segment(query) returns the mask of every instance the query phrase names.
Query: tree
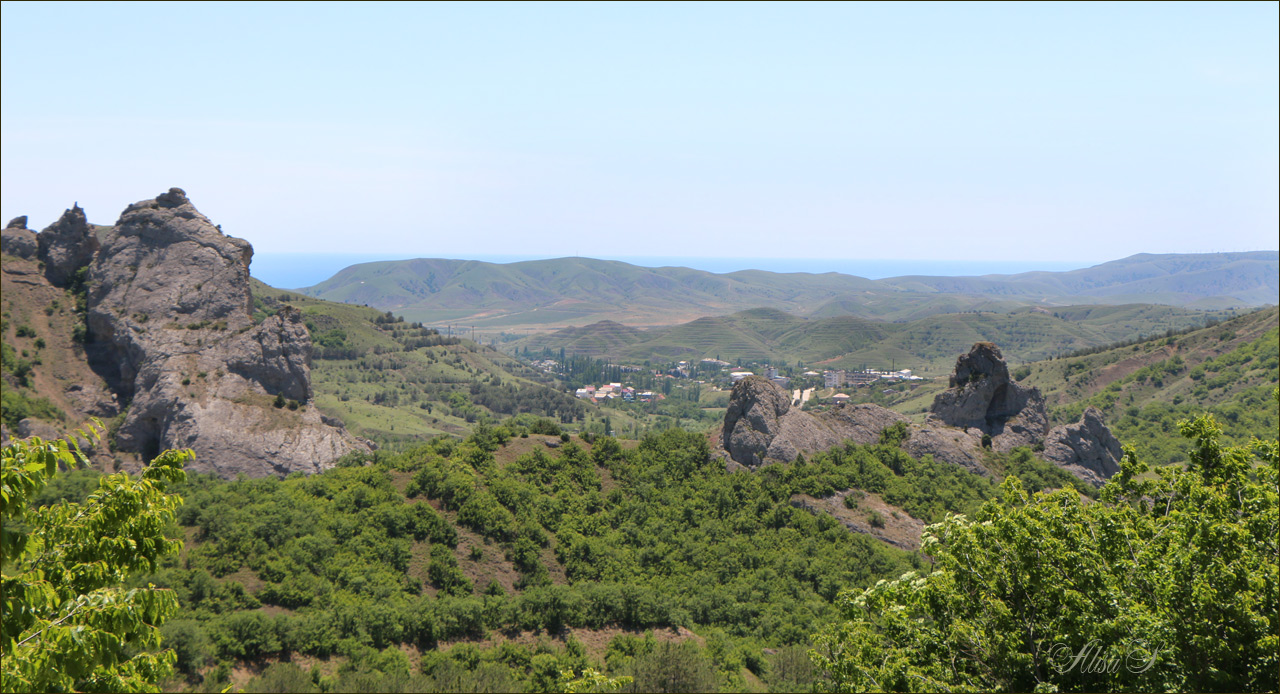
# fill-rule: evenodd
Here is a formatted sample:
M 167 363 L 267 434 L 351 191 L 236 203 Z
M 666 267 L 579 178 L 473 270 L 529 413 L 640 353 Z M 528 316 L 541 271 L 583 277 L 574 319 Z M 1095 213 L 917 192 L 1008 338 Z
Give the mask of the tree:
M 0 691 L 159 691 L 156 682 L 172 672 L 176 656 L 172 650 L 160 651 L 159 625 L 179 607 L 172 591 L 150 587 L 129 589 L 122 585 L 134 572 L 155 570 L 159 557 L 177 552 L 181 541 L 165 539 L 164 528 L 172 522 L 181 497 L 165 493 L 164 484 L 184 481 L 183 463 L 192 457 L 191 451 L 165 451 L 136 478 L 124 473 L 102 476 L 96 490 L 81 504 L 63 502 L 42 508 L 29 508 L 29 502 L 63 466 L 69 468 L 86 461 L 73 441 L 14 440 L 3 448 L 3 466 L 0 470 L 0 551 L 3 561 L 0 595 L 4 618 L 0 631 Z M 78 433 L 97 440 L 97 429 L 90 428 Z
M 935 691 L 939 690 L 1088 691 L 1140 690 L 1219 691 L 1275 691 L 1280 684 L 1277 550 L 1279 457 L 1274 439 L 1228 448 L 1217 441 L 1221 431 L 1210 416 L 1179 424 L 1193 444 L 1187 467 L 1165 466 L 1151 479 L 1131 448 L 1125 450 L 1120 472 L 1102 489 L 1100 502 L 1088 503 L 1072 489 L 1029 497 L 1015 477 L 1004 481 L 1001 498 L 986 505 L 971 519 L 954 515 L 925 531 L 924 550 L 936 560 L 931 573 L 908 573 L 859 593 L 845 592 L 838 599 L 846 620 L 816 635 L 812 659 L 827 676 L 818 686 L 836 690 Z

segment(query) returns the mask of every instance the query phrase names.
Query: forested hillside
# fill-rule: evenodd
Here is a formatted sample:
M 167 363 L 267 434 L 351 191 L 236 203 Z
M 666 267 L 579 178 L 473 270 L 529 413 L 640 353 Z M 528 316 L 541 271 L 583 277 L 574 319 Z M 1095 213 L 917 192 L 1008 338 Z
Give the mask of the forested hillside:
M 172 490 L 186 498 L 171 533 L 185 543 L 181 554 L 134 582 L 175 589 L 182 611 L 163 627 L 166 645 L 177 650 L 180 677 L 169 688 L 241 686 L 262 689 L 349 691 L 550 689 L 560 669 L 593 667 L 635 677 L 637 690 L 655 690 L 664 667 L 696 690 L 764 689 L 787 691 L 806 686 L 813 674 L 801 650 L 812 632 L 833 617 L 836 593 L 922 566 L 923 558 L 846 528 L 831 516 L 798 508 L 792 495 L 830 496 L 836 490 L 863 490 L 931 523 L 949 512 L 970 512 L 996 492 L 993 482 L 955 467 L 909 458 L 891 441 L 875 446 L 849 446 L 806 462 L 767 468 L 757 474 L 727 473 L 700 436 L 675 430 L 649 436 L 632 449 L 608 438 L 587 441 L 531 434 L 525 428 L 484 426 L 464 442 L 443 438 L 400 454 L 378 453 L 315 476 L 228 481 L 198 475 Z M 36 500 L 41 504 L 83 497 L 98 473 L 83 471 L 61 477 Z M 1036 489 L 1064 484 L 1066 476 L 1017 454 L 1004 464 Z
M 1252 437 L 1273 438 L 1280 427 L 1280 417 L 1271 393 L 1280 381 L 1280 318 L 1275 307 L 1241 316 L 1204 329 L 1036 363 L 1024 367 L 1024 382 L 1042 388 L 1055 423 L 1074 421 L 1087 406 L 1102 409 L 1108 423 L 1120 439 L 1135 446 L 1145 461 L 1158 464 L 1185 460 L 1185 450 L 1175 435 L 1177 422 L 1204 412 L 1213 413 L 1222 427 L 1224 442 L 1245 445 Z

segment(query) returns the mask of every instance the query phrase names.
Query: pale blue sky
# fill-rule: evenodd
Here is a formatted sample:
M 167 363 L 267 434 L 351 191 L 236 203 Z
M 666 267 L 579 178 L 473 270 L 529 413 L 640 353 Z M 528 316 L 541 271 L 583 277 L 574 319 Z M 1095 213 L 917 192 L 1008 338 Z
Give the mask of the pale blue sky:
M 180 185 L 206 215 L 261 251 L 351 252 L 450 257 L 665 256 L 1100 261 L 1137 253 L 1275 249 L 1280 217 L 1277 4 L 578 4 L 3 4 L 1 217 L 28 214 L 39 229 L 77 200 L 95 221 L 108 224 L 130 203 Z

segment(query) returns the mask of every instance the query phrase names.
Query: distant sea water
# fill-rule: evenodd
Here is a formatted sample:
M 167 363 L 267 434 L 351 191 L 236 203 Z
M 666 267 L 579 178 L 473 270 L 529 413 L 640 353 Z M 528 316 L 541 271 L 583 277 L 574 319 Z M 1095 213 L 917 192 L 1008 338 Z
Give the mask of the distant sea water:
M 1086 261 L 974 261 L 799 258 L 729 258 L 654 256 L 627 256 L 601 259 L 619 261 L 643 267 L 678 266 L 719 273 L 753 269 L 784 273 L 820 273 L 835 272 L 872 279 L 912 275 L 943 276 L 977 276 L 991 274 L 1013 274 L 1032 271 L 1065 271 L 1088 267 L 1097 263 Z M 307 253 L 284 253 L 262 252 L 254 255 L 250 271 L 254 277 L 274 287 L 293 289 L 308 287 L 328 279 L 346 267 L 361 263 L 431 257 L 420 255 Z M 465 259 L 496 263 L 507 263 L 547 259 L 543 256 L 477 255 Z

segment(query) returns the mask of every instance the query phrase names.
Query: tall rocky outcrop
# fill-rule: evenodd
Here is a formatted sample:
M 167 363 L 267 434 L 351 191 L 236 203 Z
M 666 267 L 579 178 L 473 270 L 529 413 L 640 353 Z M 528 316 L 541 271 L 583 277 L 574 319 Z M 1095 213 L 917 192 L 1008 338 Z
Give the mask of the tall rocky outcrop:
M 950 388 L 936 396 L 930 411 L 930 419 L 947 426 L 975 430 L 990 437 L 992 447 L 1002 453 L 1018 446 L 1031 446 L 1041 440 L 1049 426 L 1043 397 L 1037 388 L 1024 388 L 1011 378 L 1006 364 L 998 347 L 991 342 L 980 342 L 973 345 L 970 351 L 957 359 L 955 370 L 950 379 Z
M 226 236 L 194 207 L 180 188 L 129 206 L 104 241 L 89 271 L 88 314 L 91 359 L 113 388 L 131 402 L 117 436 L 118 447 L 148 456 L 166 448 L 193 448 L 197 457 L 189 468 L 231 477 L 320 471 L 347 452 L 365 447 L 343 429 L 326 424 L 310 402 L 310 338 L 299 314 L 289 308 L 254 325 L 248 270 L 253 248 L 244 240 Z M 296 410 L 273 406 L 277 396 L 302 404 Z
M 75 203 L 54 223 L 40 232 L 37 238 L 39 260 L 43 262 L 46 276 L 54 286 L 65 286 L 77 271 L 89 265 L 100 245 L 87 221 L 84 211 Z

